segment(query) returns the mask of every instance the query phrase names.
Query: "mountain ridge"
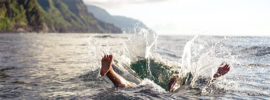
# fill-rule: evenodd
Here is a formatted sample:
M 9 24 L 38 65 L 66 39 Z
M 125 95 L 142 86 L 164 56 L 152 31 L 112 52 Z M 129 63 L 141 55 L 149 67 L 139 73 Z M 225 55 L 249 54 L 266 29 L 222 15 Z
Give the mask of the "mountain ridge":
M 62 33 L 73 32 L 77 32 L 108 33 L 122 33 L 122 30 L 117 27 L 113 25 L 99 20 L 92 15 L 88 12 L 86 7 L 82 0 L 0 0 L 0 32 L 58 32 Z
M 114 25 L 120 28 L 121 28 L 124 33 L 137 33 L 141 31 L 143 29 L 144 29 L 150 32 L 155 32 L 149 28 L 142 22 L 136 19 L 130 18 L 131 17 L 120 16 L 116 16 L 112 15 L 109 13 L 104 9 L 94 5 L 87 4 L 86 6 L 87 6 L 89 12 L 93 14 L 97 19 L 98 17 L 98 19 L 103 21 Z

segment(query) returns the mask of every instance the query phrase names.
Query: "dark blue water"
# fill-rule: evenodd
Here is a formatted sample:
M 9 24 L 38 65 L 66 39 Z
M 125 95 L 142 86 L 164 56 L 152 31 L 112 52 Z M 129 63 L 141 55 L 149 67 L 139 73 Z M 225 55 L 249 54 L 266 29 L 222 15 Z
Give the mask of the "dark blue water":
M 195 99 L 270 99 L 270 37 L 232 37 L 198 36 L 196 39 L 191 36 L 159 36 L 154 46 L 148 50 L 150 43 L 146 43 L 149 39 L 144 37 L 140 38 L 129 35 L 108 35 L 86 34 L 0 34 L 0 99 L 98 99 L 102 100 L 109 99 L 113 99 L 117 100 L 124 99 Z M 170 70 L 176 70 L 180 72 L 192 72 L 195 77 L 192 84 L 185 86 L 173 93 L 168 92 L 150 80 L 146 79 L 139 79 L 136 73 L 128 66 L 146 55 L 157 62 L 170 66 L 175 66 Z M 118 66 L 118 73 L 128 80 L 136 83 L 138 86 L 134 88 L 127 88 L 123 89 L 114 87 L 109 79 L 99 76 L 100 60 L 104 53 L 114 54 L 115 58 L 114 64 Z M 231 68 L 230 72 L 216 81 L 210 86 L 203 86 L 197 85 L 195 81 L 201 77 L 211 77 L 221 62 L 226 62 L 230 64 Z

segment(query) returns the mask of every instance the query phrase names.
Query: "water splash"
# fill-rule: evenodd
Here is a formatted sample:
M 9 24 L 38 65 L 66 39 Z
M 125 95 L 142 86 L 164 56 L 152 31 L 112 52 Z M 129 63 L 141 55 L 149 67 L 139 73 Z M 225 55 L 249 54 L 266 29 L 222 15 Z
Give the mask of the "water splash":
M 142 59 L 146 59 L 148 63 L 147 64 L 148 71 L 150 72 L 150 75 L 152 75 L 152 73 L 150 69 L 151 68 L 150 64 L 150 60 L 152 56 L 153 47 L 155 46 L 158 38 L 158 35 L 155 33 L 148 31 L 150 30 L 144 29 L 140 29 L 139 32 L 138 32 L 131 36 L 127 42 L 126 43 L 126 47 L 129 53 L 128 53 L 131 60 L 132 61 L 134 62 Z
M 153 49 L 153 46 L 155 46 L 158 38 L 158 35 L 155 33 L 149 32 L 148 30 L 144 29 L 140 29 L 140 31 L 130 36 L 127 42 L 125 43 L 130 55 L 130 58 L 134 61 L 136 61 L 138 57 L 141 58 L 149 58 L 151 57 L 151 53 Z
M 226 37 L 224 38 L 221 37 L 214 40 L 214 39 L 209 40 L 209 37 L 199 36 L 194 36 L 191 40 L 187 42 L 184 48 L 184 50 L 182 58 L 182 63 L 180 72 L 180 76 L 186 75 L 187 73 L 191 72 L 193 76 L 192 85 L 194 85 L 196 81 L 199 77 L 207 77 L 212 78 L 213 75 L 216 71 L 220 64 L 224 62 L 229 63 L 234 59 L 232 55 L 231 57 L 231 53 L 230 49 L 226 48 L 224 48 L 224 41 L 228 39 Z
M 198 35 L 197 35 L 192 38 L 194 39 L 192 39 L 186 43 L 185 48 L 184 46 L 184 51 L 182 57 L 182 66 L 181 64 L 182 73 L 186 74 L 187 73 L 191 71 L 192 71 L 193 68 L 191 67 L 192 65 L 192 61 L 191 63 L 192 59 L 192 54 L 190 53 L 192 53 L 191 49 L 192 51 L 192 47 L 194 44 L 195 39 L 199 38 L 198 37 Z

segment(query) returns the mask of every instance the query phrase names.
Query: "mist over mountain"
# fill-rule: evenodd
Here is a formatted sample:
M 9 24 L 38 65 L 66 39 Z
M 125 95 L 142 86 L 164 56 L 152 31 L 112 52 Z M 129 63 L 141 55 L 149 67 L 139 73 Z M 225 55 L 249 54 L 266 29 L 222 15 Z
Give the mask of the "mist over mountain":
M 147 27 L 144 23 L 138 20 L 132 18 L 121 16 L 114 16 L 108 13 L 105 9 L 98 7 L 94 5 L 91 5 L 87 4 L 88 11 L 93 14 L 96 18 L 105 22 L 110 23 L 122 29 L 123 32 L 128 33 L 134 33 L 138 32 L 142 29 L 145 29 L 151 32 L 153 32 L 152 30 Z
M 106 33 L 122 33 L 121 29 L 117 27 L 112 24 L 106 23 L 97 19 L 91 14 L 87 11 L 87 7 L 84 4 L 82 0 L 0 0 L 0 32 L 83 32 Z

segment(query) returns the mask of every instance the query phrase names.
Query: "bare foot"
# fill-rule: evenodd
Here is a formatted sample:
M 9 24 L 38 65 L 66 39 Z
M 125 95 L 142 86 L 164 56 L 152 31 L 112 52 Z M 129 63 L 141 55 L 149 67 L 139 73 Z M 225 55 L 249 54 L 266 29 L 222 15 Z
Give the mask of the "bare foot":
M 177 83 L 178 77 L 179 79 L 178 75 L 174 75 L 176 76 L 172 76 L 174 77 L 170 79 L 169 86 L 169 91 L 172 92 L 175 90 L 175 86 Z
M 111 69 L 112 71 L 112 64 L 113 56 L 111 55 L 104 55 L 104 56 L 101 61 L 102 65 L 100 73 L 101 76 L 105 76 Z
M 214 75 L 214 76 L 212 77 L 217 78 L 226 74 L 226 72 L 227 74 L 230 69 L 229 65 L 227 64 L 223 65 L 225 64 L 222 64 L 221 67 L 219 67 L 217 71 Z

